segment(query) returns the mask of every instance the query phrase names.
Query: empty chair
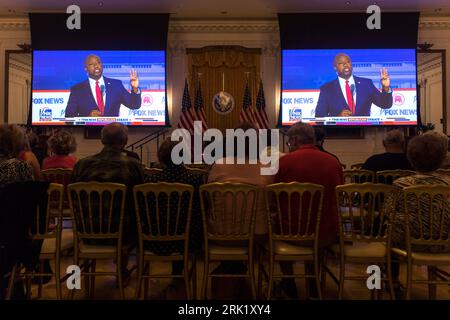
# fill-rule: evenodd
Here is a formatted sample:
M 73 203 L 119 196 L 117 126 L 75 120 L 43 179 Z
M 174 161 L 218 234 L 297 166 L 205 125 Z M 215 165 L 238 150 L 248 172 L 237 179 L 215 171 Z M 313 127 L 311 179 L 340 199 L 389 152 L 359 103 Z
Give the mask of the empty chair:
M 64 168 L 56 168 L 52 169 L 41 170 L 41 180 L 54 183 L 61 184 L 64 186 L 63 202 L 62 209 L 62 214 L 64 218 L 70 218 L 71 214 L 68 197 L 67 188 L 68 184 L 70 184 L 71 174 L 72 176 L 72 169 Z M 54 210 L 53 205 L 51 210 Z
M 319 230 L 324 190 L 324 186 L 308 183 L 290 182 L 292 183 L 279 183 L 266 186 L 266 198 L 269 215 L 269 281 L 267 297 L 271 299 L 274 279 L 291 278 L 301 278 L 314 280 L 317 287 L 318 298 L 322 298 L 319 275 Z M 275 263 L 292 263 L 298 261 L 305 262 L 305 274 L 274 274 Z M 307 264 L 313 265 L 313 272 L 308 273 L 309 266 Z M 307 280 L 307 289 L 309 284 Z
M 80 260 L 84 260 L 83 265 L 82 274 L 85 278 L 85 286 L 86 294 L 94 296 L 95 282 L 95 276 L 107 275 L 116 277 L 118 284 L 121 298 L 124 298 L 122 279 L 122 251 L 123 227 L 124 211 L 126 192 L 126 186 L 122 184 L 112 183 L 84 182 L 78 182 L 68 186 L 70 206 L 72 210 L 74 224 L 73 227 L 75 237 L 74 246 L 74 265 L 80 265 Z M 116 270 L 113 272 L 108 272 L 96 271 L 96 261 L 100 259 L 104 260 L 107 259 L 116 261 Z
M 160 182 L 162 183 L 150 183 L 134 186 L 134 192 L 139 240 L 138 245 L 138 275 L 136 293 L 136 298 L 139 298 L 142 285 L 144 280 L 148 281 L 151 278 L 184 278 L 187 299 L 192 298 L 190 279 L 194 277 L 194 289 L 195 287 L 195 259 L 190 259 L 189 248 L 189 237 L 193 195 L 193 187 L 185 184 Z M 164 274 L 150 275 L 150 263 L 155 261 L 171 261 L 174 269 L 177 262 L 183 264 L 183 272 L 179 274 Z M 144 297 L 148 294 L 144 292 Z
M 331 251 L 340 258 L 339 287 L 339 299 L 343 299 L 344 289 L 344 282 L 347 280 L 358 280 L 363 282 L 367 281 L 366 267 L 370 265 L 378 265 L 382 269 L 383 275 L 381 280 L 387 282 L 392 299 L 393 293 L 391 270 L 390 240 L 391 230 L 391 214 L 389 210 L 386 211 L 385 200 L 388 195 L 395 192 L 395 188 L 387 185 L 368 183 L 358 184 L 354 183 L 336 187 L 337 204 L 339 216 L 339 244 L 331 246 Z M 346 266 L 347 262 L 367 265 L 366 266 L 361 276 L 346 276 Z
M 216 182 L 200 186 L 201 204 L 205 238 L 204 275 L 201 292 L 205 299 L 210 278 L 215 277 L 244 277 L 248 278 L 251 286 L 253 297 L 256 298 L 256 289 L 254 276 L 253 259 L 253 242 L 255 218 L 256 204 L 258 192 L 258 187 L 252 185 L 237 183 L 220 183 Z M 210 268 L 211 263 L 222 261 L 241 261 L 246 264 L 247 269 L 245 273 L 236 274 L 232 273 L 220 274 L 214 274 Z

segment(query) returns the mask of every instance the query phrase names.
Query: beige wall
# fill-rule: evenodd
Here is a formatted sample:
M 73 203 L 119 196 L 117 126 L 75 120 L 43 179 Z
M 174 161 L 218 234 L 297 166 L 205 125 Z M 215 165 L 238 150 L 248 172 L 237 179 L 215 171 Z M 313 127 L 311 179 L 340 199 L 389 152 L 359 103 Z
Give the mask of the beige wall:
M 185 48 L 196 48 L 212 45 L 239 45 L 252 48 L 262 48 L 261 67 L 261 75 L 264 85 L 270 125 L 276 125 L 279 103 L 280 79 L 280 53 L 278 24 L 276 20 L 264 21 L 209 21 L 171 21 L 169 30 L 168 43 L 168 101 L 170 120 L 173 127 L 178 123 L 184 80 L 187 73 L 187 61 L 185 53 Z M 363 162 L 371 154 L 383 151 L 381 141 L 385 128 L 367 128 L 365 132 L 365 138 L 352 140 L 328 140 L 325 144 L 325 148 L 339 156 L 342 162 L 348 165 L 359 162 Z M 419 43 L 427 42 L 435 44 L 433 49 L 447 49 L 447 92 L 450 92 L 450 17 L 446 18 L 427 17 L 421 19 L 419 31 Z M 30 42 L 28 19 L 8 19 L 2 18 L 0 22 L 0 83 L 4 83 L 5 72 L 4 68 L 5 50 L 10 49 L 17 49 L 17 44 Z M 101 149 L 100 141 L 84 139 L 84 128 L 73 128 L 79 142 L 77 157 L 83 157 Z M 130 133 L 130 142 L 136 141 L 153 130 L 144 128 L 131 128 Z M 0 88 L 0 122 L 4 121 L 4 89 L 3 84 Z M 144 152 L 144 159 L 146 163 L 155 153 L 154 147 L 149 147 Z M 447 102 L 447 113 L 450 115 L 449 104 Z M 450 116 L 446 123 L 449 128 Z M 207 106 L 210 102 L 204 101 Z

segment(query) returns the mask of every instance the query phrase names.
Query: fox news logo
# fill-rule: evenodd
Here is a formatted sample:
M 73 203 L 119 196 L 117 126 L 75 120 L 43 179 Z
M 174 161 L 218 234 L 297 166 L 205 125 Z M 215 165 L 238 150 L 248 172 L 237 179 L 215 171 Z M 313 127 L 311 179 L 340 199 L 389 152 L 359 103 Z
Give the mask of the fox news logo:
M 296 109 L 290 109 L 289 112 L 289 121 L 301 121 L 302 119 L 302 110 L 298 108 L 294 108 Z
M 46 107 L 39 109 L 39 115 L 40 121 L 51 121 L 52 119 L 52 112 L 51 108 Z

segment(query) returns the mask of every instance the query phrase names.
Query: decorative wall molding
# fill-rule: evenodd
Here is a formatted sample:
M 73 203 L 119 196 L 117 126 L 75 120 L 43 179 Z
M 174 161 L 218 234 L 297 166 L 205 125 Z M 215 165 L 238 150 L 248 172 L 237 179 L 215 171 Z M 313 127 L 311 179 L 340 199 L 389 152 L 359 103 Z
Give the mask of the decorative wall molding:
M 275 33 L 279 32 L 278 24 L 278 20 L 266 20 L 244 21 L 206 21 L 172 20 L 169 24 L 169 33 L 250 33 Z
M 419 66 L 417 71 L 420 73 L 426 72 L 430 70 L 437 69 L 442 70 L 442 60 L 441 59 L 437 60 L 429 61 L 431 62 L 421 66 Z
M 279 31 L 278 21 L 275 19 L 270 19 L 266 20 L 252 20 L 248 21 L 230 20 L 200 20 L 196 21 L 192 20 L 171 20 L 169 24 L 169 32 L 174 33 L 225 33 L 223 32 L 240 33 L 256 32 L 263 33 L 278 33 Z M 436 16 L 422 16 L 419 21 L 419 29 L 450 29 L 450 17 Z M 0 17 L 0 30 L 18 31 L 29 30 L 30 27 L 28 18 L 8 18 Z
M 0 18 L 0 31 L 25 31 L 30 29 L 29 20 L 28 18 Z
M 419 30 L 426 30 L 445 29 L 450 29 L 450 17 L 430 16 L 424 16 L 419 19 Z
M 31 74 L 31 66 L 27 66 L 21 63 L 14 61 L 10 61 L 10 66 L 9 64 L 10 69 L 14 69 L 25 72 Z

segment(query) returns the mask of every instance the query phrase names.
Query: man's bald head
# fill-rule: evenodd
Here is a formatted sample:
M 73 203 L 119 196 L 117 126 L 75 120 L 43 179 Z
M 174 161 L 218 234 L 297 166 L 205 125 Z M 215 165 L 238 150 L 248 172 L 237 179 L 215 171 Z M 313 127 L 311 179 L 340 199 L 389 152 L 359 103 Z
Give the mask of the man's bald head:
M 104 126 L 101 132 L 101 139 L 102 143 L 106 146 L 115 147 L 121 149 L 127 144 L 128 138 L 128 128 L 120 123 L 114 122 Z

